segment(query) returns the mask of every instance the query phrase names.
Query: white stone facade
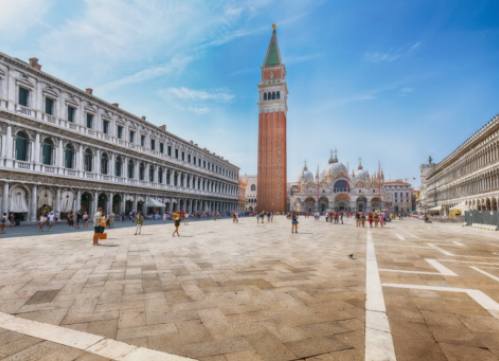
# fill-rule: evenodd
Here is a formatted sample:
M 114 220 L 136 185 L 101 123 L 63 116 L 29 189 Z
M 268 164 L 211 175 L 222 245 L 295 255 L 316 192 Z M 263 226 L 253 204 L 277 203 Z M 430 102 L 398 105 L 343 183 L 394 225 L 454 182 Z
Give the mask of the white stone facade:
M 438 163 L 429 162 L 421 166 L 421 188 L 419 208 L 423 211 L 434 211 L 446 215 L 453 207 L 462 210 L 498 211 L 499 198 L 499 116 L 497 115 L 487 123 L 444 159 Z
M 242 179 L 244 179 L 245 185 L 245 195 L 244 193 L 245 205 L 244 210 L 249 211 L 255 211 L 257 206 L 257 176 L 243 176 Z
M 62 216 L 71 211 L 86 210 L 92 215 L 100 205 L 109 213 L 120 214 L 140 209 L 144 212 L 183 210 L 189 212 L 229 212 L 237 209 L 239 168 L 221 157 L 188 141 L 182 139 L 168 132 L 165 126 L 158 127 L 120 108 L 118 104 L 110 104 L 92 95 L 92 89 L 83 91 L 41 71 L 41 67 L 35 58 L 27 63 L 0 53 L 0 211 L 6 213 L 13 212 L 19 214 L 24 220 L 35 221 L 42 211 L 49 209 Z

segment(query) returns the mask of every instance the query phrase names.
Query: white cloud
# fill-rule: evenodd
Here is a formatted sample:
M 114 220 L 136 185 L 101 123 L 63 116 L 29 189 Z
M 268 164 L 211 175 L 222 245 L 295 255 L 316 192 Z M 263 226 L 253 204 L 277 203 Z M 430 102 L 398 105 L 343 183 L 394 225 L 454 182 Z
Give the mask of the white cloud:
M 321 57 L 321 53 L 310 53 L 312 54 L 286 56 L 286 65 L 290 65 L 299 64 L 311 61 Z
M 209 101 L 226 102 L 230 102 L 235 96 L 231 93 L 226 91 L 220 90 L 198 90 L 185 87 L 171 87 L 159 92 L 164 95 L 171 96 L 177 99 L 187 101 Z
M 180 73 L 184 70 L 186 66 L 192 62 L 193 57 L 189 56 L 174 56 L 169 62 L 153 66 L 147 68 L 113 81 L 98 86 L 97 89 L 103 92 L 115 89 L 124 86 L 141 82 L 158 77 L 170 75 L 171 74 Z
M 33 27 L 40 24 L 43 17 L 47 11 L 51 6 L 51 0 L 0 0 L 0 34 L 8 34 L 9 38 L 17 38 L 23 35 Z
M 364 54 L 364 59 L 369 62 L 376 63 L 389 62 L 393 62 L 398 60 L 401 58 L 409 55 L 418 49 L 422 44 L 420 41 L 407 45 L 401 48 L 387 51 L 369 51 Z

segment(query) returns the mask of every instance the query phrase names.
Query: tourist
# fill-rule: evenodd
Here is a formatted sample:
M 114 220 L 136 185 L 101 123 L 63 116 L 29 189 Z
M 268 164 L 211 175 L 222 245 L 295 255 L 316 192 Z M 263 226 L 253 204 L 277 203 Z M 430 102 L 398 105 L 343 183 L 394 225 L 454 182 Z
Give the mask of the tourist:
M 179 212 L 175 212 L 173 215 L 174 226 L 175 228 L 172 234 L 172 237 L 175 237 L 176 234 L 180 238 L 179 229 L 181 221 L 181 217 Z
M 103 214 L 103 209 L 99 207 L 93 218 L 94 229 L 93 240 L 93 246 L 95 246 L 99 245 L 99 240 L 101 236 L 101 235 L 104 231 L 105 227 L 105 218 Z M 104 219 L 104 224 L 102 221 L 103 217 Z
M 384 225 L 385 219 L 385 213 L 383 212 L 381 212 L 379 216 L 379 221 L 381 229 Z
M 361 225 L 361 217 L 360 212 L 357 211 L 355 214 L 356 222 L 356 227 L 360 227 Z
M 47 217 L 48 223 L 48 229 L 50 230 L 55 223 L 55 214 L 52 210 L 48 215 Z
M 362 228 L 365 228 L 366 216 L 364 212 L 360 212 L 362 213 L 360 214 L 361 224 Z
M 344 224 L 343 217 L 344 219 L 344 213 L 342 210 L 340 213 L 340 218 L 341 224 Z
M 235 211 L 234 213 L 233 211 L 232 216 L 233 223 L 237 223 L 239 222 L 237 213 Z
M 43 229 L 47 221 L 47 217 L 42 213 L 40 216 L 38 226 L 39 226 L 39 230 L 42 231 L 43 231 Z
M 294 234 L 298 233 L 298 217 L 296 212 L 292 212 L 291 216 L 292 228 L 292 234 Z
M 374 215 L 373 214 L 375 228 L 377 228 L 379 223 L 379 216 L 377 212 L 375 212 Z
M 7 213 L 4 212 L 2 216 L 1 215 L 0 224 L 0 233 L 4 233 L 5 231 L 6 226 L 8 219 Z
M 144 222 L 144 218 L 141 212 L 138 212 L 136 215 L 135 220 L 136 228 L 135 235 L 140 235 L 141 233 L 142 227 Z
M 87 212 L 88 211 L 84 211 L 82 215 L 83 226 L 84 228 L 88 228 L 89 222 L 89 216 Z

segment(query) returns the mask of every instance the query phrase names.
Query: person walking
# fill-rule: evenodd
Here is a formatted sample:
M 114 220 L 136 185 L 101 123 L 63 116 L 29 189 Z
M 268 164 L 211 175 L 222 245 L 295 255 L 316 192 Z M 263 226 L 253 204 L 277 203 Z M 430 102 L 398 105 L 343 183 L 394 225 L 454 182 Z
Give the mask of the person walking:
M 180 238 L 179 229 L 181 221 L 181 217 L 179 212 L 175 212 L 173 215 L 172 219 L 173 219 L 175 229 L 174 230 L 172 234 L 172 237 L 175 237 L 176 234 Z
M 4 212 L 2 216 L 1 215 L 0 224 L 0 233 L 4 233 L 5 231 L 6 225 L 8 221 L 8 217 L 7 213 Z
M 84 228 L 88 228 L 89 222 L 89 216 L 87 212 L 88 211 L 84 211 L 82 215 L 83 226 Z
M 361 212 L 360 218 L 361 220 L 361 224 L 362 228 L 365 228 L 366 216 L 364 212 Z
M 291 233 L 293 234 L 297 234 L 298 232 L 298 217 L 296 212 L 292 212 L 291 217 L 292 228 Z
M 48 229 L 50 230 L 52 228 L 55 223 L 55 214 L 52 210 L 48 215 L 47 217 L 48 221 Z
M 233 211 L 232 216 L 233 223 L 237 223 L 239 222 L 237 213 L 235 211 L 234 213 Z
M 99 207 L 93 218 L 94 229 L 93 240 L 93 246 L 95 246 L 99 245 L 99 240 L 101 236 L 101 235 L 104 231 L 105 221 L 105 217 L 104 217 L 102 208 Z M 102 218 L 104 218 L 104 226 L 102 226 Z
M 141 212 L 138 212 L 135 217 L 135 222 L 136 226 L 135 235 L 140 235 L 141 233 L 142 227 L 144 222 L 144 218 Z
M 45 214 L 41 213 L 39 220 L 39 224 L 38 224 L 40 232 L 41 231 L 43 231 L 44 225 L 45 227 L 47 220 L 47 216 L 46 218 Z

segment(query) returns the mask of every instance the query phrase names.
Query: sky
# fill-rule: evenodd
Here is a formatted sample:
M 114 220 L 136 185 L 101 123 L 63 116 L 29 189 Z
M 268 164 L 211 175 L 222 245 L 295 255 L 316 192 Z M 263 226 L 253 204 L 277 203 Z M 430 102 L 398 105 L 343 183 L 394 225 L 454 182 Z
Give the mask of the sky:
M 419 184 L 419 165 L 432 156 L 436 162 L 442 159 L 499 112 L 499 0 L 342 1 L 298 0 L 275 1 L 185 0 L 0 0 L 0 51 L 25 60 L 32 56 L 38 57 L 45 71 L 83 89 L 91 87 L 96 95 L 110 102 L 119 102 L 121 107 L 158 125 L 166 124 L 169 131 L 220 154 L 241 168 L 240 174 L 256 174 L 258 121 L 257 90 L 261 68 L 272 31 L 271 24 L 276 22 L 281 56 L 287 68 L 288 95 L 288 182 L 298 179 L 305 160 L 313 171 L 326 168 L 331 149 L 337 149 L 339 159 L 351 168 L 356 168 L 360 157 L 366 170 L 375 171 L 380 163 L 387 178 L 409 180 Z

